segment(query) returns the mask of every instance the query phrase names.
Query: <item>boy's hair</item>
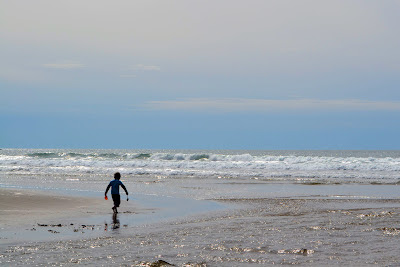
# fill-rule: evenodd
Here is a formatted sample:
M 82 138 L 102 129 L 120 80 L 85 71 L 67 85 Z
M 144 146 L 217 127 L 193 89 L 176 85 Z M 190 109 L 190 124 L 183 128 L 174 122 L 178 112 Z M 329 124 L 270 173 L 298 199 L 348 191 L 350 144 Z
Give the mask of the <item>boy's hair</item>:
M 119 180 L 121 176 L 119 172 L 117 172 L 114 174 L 114 178 Z

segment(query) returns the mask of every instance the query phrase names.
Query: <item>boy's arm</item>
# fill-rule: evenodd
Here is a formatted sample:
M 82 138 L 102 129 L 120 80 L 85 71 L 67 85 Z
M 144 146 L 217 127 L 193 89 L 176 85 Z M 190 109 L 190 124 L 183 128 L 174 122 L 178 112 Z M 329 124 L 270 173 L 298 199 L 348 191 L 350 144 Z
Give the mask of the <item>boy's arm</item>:
M 121 183 L 121 187 L 125 190 L 126 194 L 127 196 L 128 194 L 128 192 L 125 186 Z
M 106 196 L 111 186 L 111 184 L 109 184 L 106 189 L 105 194 Z

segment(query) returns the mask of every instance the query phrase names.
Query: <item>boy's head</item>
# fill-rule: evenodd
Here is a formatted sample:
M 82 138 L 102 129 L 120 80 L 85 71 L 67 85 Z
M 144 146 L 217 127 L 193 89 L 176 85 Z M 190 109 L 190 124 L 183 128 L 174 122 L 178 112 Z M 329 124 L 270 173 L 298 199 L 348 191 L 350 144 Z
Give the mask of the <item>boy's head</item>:
M 114 178 L 118 180 L 119 180 L 121 176 L 119 172 L 117 172 L 114 174 Z

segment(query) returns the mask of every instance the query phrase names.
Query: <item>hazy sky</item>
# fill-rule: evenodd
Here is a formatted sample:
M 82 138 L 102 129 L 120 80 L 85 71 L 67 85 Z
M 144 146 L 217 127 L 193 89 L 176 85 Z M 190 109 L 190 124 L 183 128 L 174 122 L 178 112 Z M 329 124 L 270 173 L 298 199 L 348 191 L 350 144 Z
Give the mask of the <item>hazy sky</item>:
M 400 1 L 350 0 L 323 1 L 319 0 L 256 0 L 238 1 L 234 0 L 136 1 L 71 0 L 67 1 L 22 1 L 0 0 L 0 147 L 49 148 L 167 148 L 222 149 L 400 149 Z

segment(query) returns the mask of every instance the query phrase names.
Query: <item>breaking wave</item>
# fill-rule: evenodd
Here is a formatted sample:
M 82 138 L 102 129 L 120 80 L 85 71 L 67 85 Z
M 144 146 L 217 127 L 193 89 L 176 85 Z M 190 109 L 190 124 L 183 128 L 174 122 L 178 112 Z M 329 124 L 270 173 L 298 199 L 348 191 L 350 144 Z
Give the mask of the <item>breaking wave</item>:
M 305 153 L 301 152 L 253 152 L 241 151 L 236 153 L 215 151 L 198 152 L 194 151 L 138 151 L 116 150 L 110 151 L 100 150 L 96 151 L 88 150 L 73 151 L 69 150 L 50 150 L 46 151 L 2 150 L 0 154 L 0 173 L 27 174 L 56 174 L 74 175 L 83 173 L 100 174 L 108 174 L 116 170 L 132 175 L 159 175 L 167 177 L 177 176 L 255 179 L 278 179 L 282 180 L 305 179 L 327 179 L 333 182 L 337 180 L 346 179 L 356 183 L 398 183 L 400 179 L 400 155 L 388 153 L 359 153 L 341 152 L 333 155 L 322 152 Z

